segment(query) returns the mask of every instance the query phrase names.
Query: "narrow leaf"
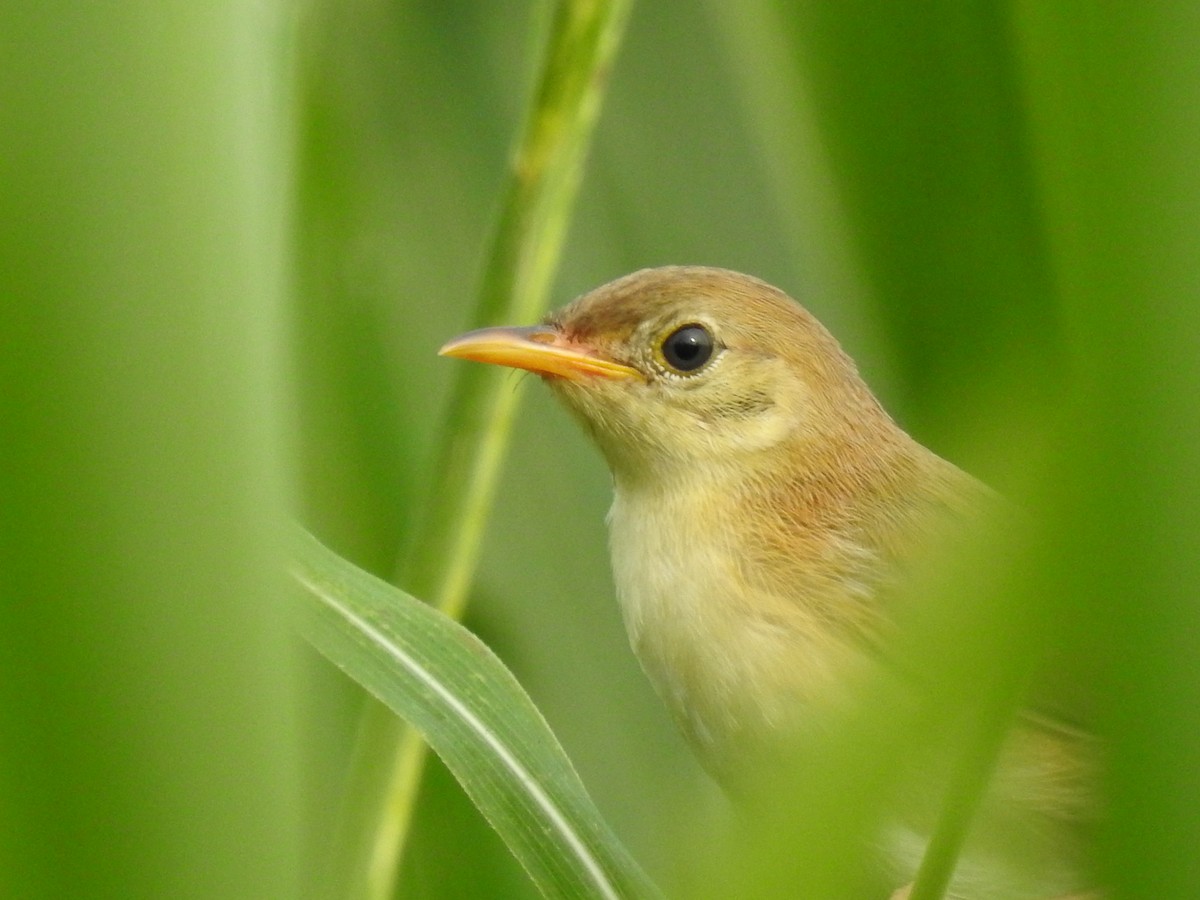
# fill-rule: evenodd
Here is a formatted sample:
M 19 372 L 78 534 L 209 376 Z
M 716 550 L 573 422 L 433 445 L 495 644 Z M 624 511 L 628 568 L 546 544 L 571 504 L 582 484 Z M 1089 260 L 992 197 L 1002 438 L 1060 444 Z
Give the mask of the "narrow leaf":
M 302 630 L 315 647 L 391 709 L 419 729 L 546 896 L 589 898 L 656 897 L 658 891 L 606 825 L 543 717 L 503 663 L 473 635 L 450 618 L 338 557 L 304 532 L 296 542 L 293 575 L 308 594 Z

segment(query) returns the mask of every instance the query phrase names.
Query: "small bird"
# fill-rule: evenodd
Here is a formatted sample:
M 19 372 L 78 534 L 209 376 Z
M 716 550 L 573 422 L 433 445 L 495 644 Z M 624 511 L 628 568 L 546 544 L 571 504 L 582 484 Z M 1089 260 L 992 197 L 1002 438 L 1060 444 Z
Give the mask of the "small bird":
M 632 648 L 672 717 L 707 769 L 723 784 L 733 784 L 758 749 L 798 731 L 869 661 L 891 625 L 889 603 L 919 550 L 949 522 L 966 521 L 1001 502 L 989 488 L 916 442 L 887 415 L 832 335 L 789 296 L 760 280 L 728 270 L 702 267 L 663 267 L 636 272 L 591 291 L 532 327 L 485 328 L 456 337 L 440 349 L 443 355 L 529 370 L 540 375 L 598 445 L 614 477 L 614 500 L 609 516 L 612 565 L 620 605 Z M 1042 894 L 994 893 L 998 896 L 1056 896 L 1076 886 L 1068 883 Z M 1063 818 L 1087 814 L 1072 808 Z

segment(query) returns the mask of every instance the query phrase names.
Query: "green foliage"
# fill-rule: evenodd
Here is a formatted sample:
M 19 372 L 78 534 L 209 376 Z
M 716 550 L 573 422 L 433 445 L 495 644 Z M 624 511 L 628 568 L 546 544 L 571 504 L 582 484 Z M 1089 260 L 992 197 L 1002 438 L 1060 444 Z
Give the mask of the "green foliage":
M 652 897 L 657 893 L 603 821 L 549 728 L 520 686 L 486 646 L 447 616 L 354 567 L 303 533 L 297 541 L 295 578 L 308 594 L 304 633 L 321 651 L 380 700 L 418 729 L 455 775 L 546 896 L 591 898 Z
M 1162 491 L 1122 491 L 1120 484 L 1192 485 L 1181 457 L 1150 455 L 1148 474 L 1105 482 L 1105 467 L 1130 456 L 1133 420 L 1165 439 L 1196 416 L 1194 405 L 1168 416 L 1136 415 L 1129 405 L 1153 380 L 1125 383 L 1123 374 L 1179 367 L 1197 355 L 1184 346 L 1193 289 L 1154 290 L 1167 330 L 1116 318 L 1137 340 L 1092 337 L 1115 311 L 1145 312 L 1105 291 L 1094 300 L 1070 299 L 1066 278 L 1095 252 L 1128 280 L 1151 254 L 1126 260 L 1113 243 L 1088 245 L 1103 223 L 1143 223 L 1135 185 L 1122 188 L 1125 211 L 1109 192 L 1136 173 L 1181 187 L 1160 202 L 1173 213 L 1146 228 L 1175 229 L 1156 247 L 1162 276 L 1195 270 L 1178 255 L 1194 214 L 1178 154 L 1194 140 L 1195 118 L 1169 99 L 1141 109 L 1165 117 L 1153 134 L 1128 122 L 1108 139 L 1103 109 L 1132 97 L 1182 97 L 1191 70 L 1166 47 L 1195 46 L 1195 26 L 1148 12 L 1126 46 L 1091 15 L 1078 17 L 1093 30 L 1056 38 L 1057 19 L 1032 7 L 977 3 L 921 8 L 754 2 L 638 5 L 618 59 L 559 282 L 561 300 L 641 265 L 683 261 L 726 265 L 756 273 L 788 289 L 832 327 L 891 409 L 919 439 L 1008 494 L 1043 524 L 1042 546 L 1015 555 L 1016 576 L 1002 583 L 993 618 L 938 614 L 910 651 L 940 686 L 947 719 L 994 692 L 1001 698 L 1048 654 L 1056 657 L 1034 678 L 1040 695 L 1105 729 L 1119 710 L 1127 722 L 1147 699 L 1131 686 L 1157 684 L 1169 697 L 1177 736 L 1197 725 L 1184 700 L 1197 687 L 1193 677 L 1146 678 L 1179 657 L 1159 651 L 1135 661 L 1114 641 L 1128 626 L 1118 612 L 1146 592 L 1112 571 L 1101 579 L 1089 558 L 1126 559 L 1154 533 L 1170 533 L 1150 583 L 1196 584 L 1166 576 L 1191 557 L 1178 543 L 1183 521 L 1156 514 L 1151 528 L 1131 532 L 1124 510 L 1182 508 L 1176 503 L 1144 504 Z M 607 476 L 585 441 L 538 391 L 516 423 L 516 447 L 485 542 L 480 597 L 473 621 L 528 686 L 617 830 L 672 894 L 729 890 L 699 859 L 726 867 L 725 815 L 642 686 L 612 609 L 601 520 Z M 423 163 L 421 178 L 373 165 L 399 202 L 377 217 L 362 206 L 361 234 L 410 222 L 404 239 L 371 259 L 395 289 L 371 301 L 394 317 L 415 440 L 428 446 L 449 372 L 432 354 L 441 341 L 472 323 L 431 306 L 428 296 L 469 298 L 476 246 L 459 235 L 485 232 L 498 186 L 504 135 L 492 123 L 516 120 L 525 66 L 495 67 L 489 60 L 529 58 L 512 20 L 457 9 L 441 14 L 398 13 L 390 34 L 405 37 L 407 80 L 372 108 L 397 124 L 370 132 Z M 739 888 L 771 895 L 804 878 L 829 891 L 846 873 L 818 874 L 870 820 L 886 780 L 899 776 L 886 758 L 919 738 L 930 722 L 879 714 L 854 726 L 868 746 L 822 755 L 824 783 L 806 820 L 787 823 L 804 837 L 804 853 L 759 854 L 760 877 L 738 867 Z M 1117 66 L 1170 57 L 1165 69 L 1147 63 L 1139 93 L 1101 89 L 1124 81 L 1111 72 L 1089 84 L 1057 52 L 1076 45 Z M 1073 166 L 1101 148 L 1137 146 L 1142 168 L 1083 176 Z M 1176 634 L 1195 634 L 1194 606 L 1177 601 L 1164 611 Z M 955 576 L 939 588 L 950 611 L 965 582 Z M 1126 769 L 1128 797 L 1147 787 L 1135 767 Z M 1179 803 L 1178 834 L 1195 834 Z M 421 815 L 437 818 L 439 799 L 430 795 Z M 479 69 L 450 64 L 450 46 Z M 1130 536 L 1098 554 L 1096 540 Z M 1088 196 L 1105 204 L 1083 217 Z M 1175 778 L 1175 797 L 1195 797 Z M 1130 355 L 1113 369 L 1109 351 Z M 443 102 L 432 108 L 429 77 Z
M 286 610 L 277 534 L 297 489 L 286 451 L 284 381 L 288 183 L 293 151 L 280 37 L 282 17 L 274 4 L 133 2 L 107 8 L 20 2 L 0 10 L 0 363 L 0 890 L 3 897 L 292 897 L 300 890 L 300 739 L 296 718 L 296 640 Z
M 0 893 L 24 896 L 294 896 L 326 862 L 363 694 L 331 666 L 293 651 L 276 553 L 291 507 L 340 554 L 387 578 L 439 499 L 427 499 L 452 384 L 464 366 L 436 358 L 439 343 L 473 323 L 514 137 L 525 118 L 552 6 L 448 2 L 303 4 L 295 47 L 277 6 L 124 4 L 119 11 L 16 2 L 0 11 L 0 234 Z M 1026 678 L 1109 740 L 1108 812 L 1098 858 L 1120 896 L 1189 897 L 1200 891 L 1200 678 L 1194 663 L 1199 632 L 1200 306 L 1195 235 L 1200 234 L 1200 18 L 1191 4 L 902 3 L 662 2 L 637 4 L 616 61 L 557 277 L 537 269 L 555 303 L 642 265 L 700 262 L 747 270 L 787 289 L 833 329 L 888 407 L 918 438 L 1020 503 L 1041 526 L 1039 545 L 1016 553 L 1015 577 L 1000 580 L 992 618 L 971 615 L 958 574 L 946 574 L 906 653 L 924 664 L 946 714 L 1003 706 Z M 777 896 L 805 882 L 832 894 L 860 862 L 847 851 L 931 722 L 899 708 L 878 685 L 836 746 L 816 749 L 794 805 L 757 849 L 730 838 L 728 810 L 677 739 L 629 653 L 611 595 L 603 525 L 608 475 L 575 427 L 535 388 L 514 420 L 514 451 L 498 487 L 467 623 L 510 667 L 550 723 L 610 827 L 670 896 Z M 409 897 L 534 896 L 534 886 L 440 770 L 425 780 L 399 890 Z

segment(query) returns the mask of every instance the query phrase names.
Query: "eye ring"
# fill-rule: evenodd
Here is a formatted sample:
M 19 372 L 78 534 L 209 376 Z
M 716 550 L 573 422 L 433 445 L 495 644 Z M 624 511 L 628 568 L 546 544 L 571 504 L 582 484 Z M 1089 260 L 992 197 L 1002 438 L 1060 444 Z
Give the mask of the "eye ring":
M 707 327 L 697 323 L 688 323 L 673 330 L 662 340 L 659 350 L 663 362 L 674 372 L 687 375 L 694 374 L 704 367 L 712 358 L 716 349 L 716 341 Z

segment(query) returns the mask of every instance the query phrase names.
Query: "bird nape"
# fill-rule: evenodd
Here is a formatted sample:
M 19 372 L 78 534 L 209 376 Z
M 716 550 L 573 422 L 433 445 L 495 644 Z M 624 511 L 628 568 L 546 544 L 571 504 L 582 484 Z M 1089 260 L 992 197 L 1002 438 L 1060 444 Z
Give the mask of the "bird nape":
M 538 372 L 599 447 L 613 475 L 614 500 L 610 515 L 612 565 L 619 603 L 632 647 L 651 682 L 702 763 L 732 795 L 750 801 L 765 772 L 784 765 L 854 698 L 853 686 L 888 656 L 906 602 L 915 603 L 908 582 L 932 551 L 976 520 L 1013 514 L 992 490 L 913 440 L 885 412 L 837 342 L 819 322 L 783 292 L 753 277 L 712 267 L 667 267 L 638 271 L 586 294 L 532 327 L 481 328 L 446 343 L 441 354 Z M 1052 897 L 1088 887 L 1085 834 L 1095 818 L 1094 745 L 1088 737 L 1029 716 L 1012 728 L 952 885 L 952 897 Z M 940 789 L 930 777 L 930 795 L 901 810 L 881 835 L 901 836 L 884 853 L 912 878 Z M 1020 840 L 977 838 L 988 823 Z M 1003 846 L 1025 859 L 1006 861 Z

